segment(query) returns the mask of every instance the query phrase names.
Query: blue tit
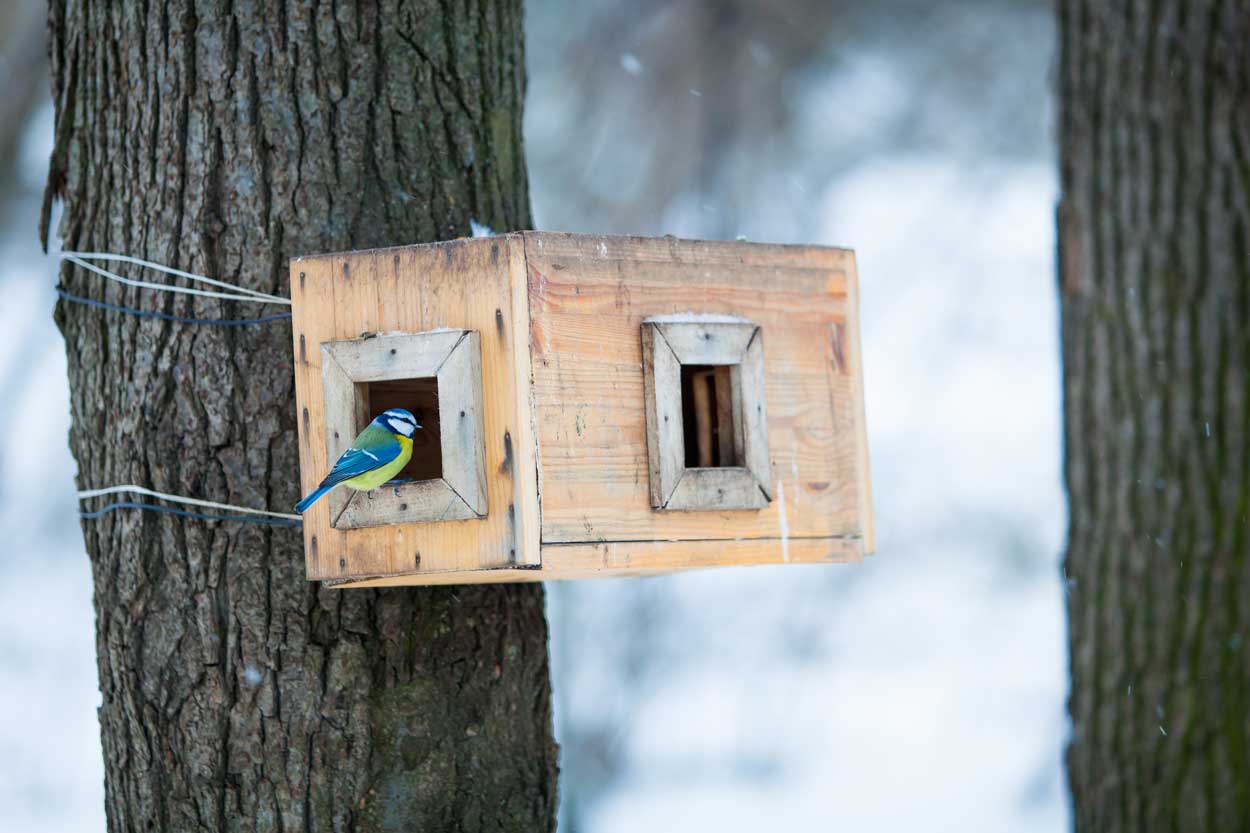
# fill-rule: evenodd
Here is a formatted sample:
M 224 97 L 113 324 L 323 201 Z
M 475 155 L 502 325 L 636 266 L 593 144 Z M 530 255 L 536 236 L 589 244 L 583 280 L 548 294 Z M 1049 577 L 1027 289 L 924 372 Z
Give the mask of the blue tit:
M 408 410 L 396 408 L 386 411 L 374 419 L 354 440 L 351 447 L 344 452 L 317 488 L 296 505 L 296 512 L 302 513 L 333 488 L 341 484 L 359 491 L 369 491 L 391 480 L 411 459 L 413 448 L 412 434 L 421 426 Z

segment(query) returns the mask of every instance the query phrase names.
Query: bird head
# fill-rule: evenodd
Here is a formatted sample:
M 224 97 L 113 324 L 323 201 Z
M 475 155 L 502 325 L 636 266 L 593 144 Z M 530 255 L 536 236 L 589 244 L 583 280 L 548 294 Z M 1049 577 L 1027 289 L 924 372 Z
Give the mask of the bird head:
M 393 408 L 382 413 L 373 420 L 374 424 L 393 433 L 407 437 L 411 437 L 416 429 L 422 427 L 410 411 L 400 408 Z

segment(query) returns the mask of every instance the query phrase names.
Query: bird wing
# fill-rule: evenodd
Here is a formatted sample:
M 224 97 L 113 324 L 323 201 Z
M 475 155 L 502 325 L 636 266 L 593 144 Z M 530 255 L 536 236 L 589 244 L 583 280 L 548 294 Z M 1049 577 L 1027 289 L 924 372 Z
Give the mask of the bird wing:
M 342 454 L 321 484 L 331 486 L 376 469 L 394 460 L 402 451 L 401 445 L 391 433 L 371 425 L 358 436 L 353 446 Z

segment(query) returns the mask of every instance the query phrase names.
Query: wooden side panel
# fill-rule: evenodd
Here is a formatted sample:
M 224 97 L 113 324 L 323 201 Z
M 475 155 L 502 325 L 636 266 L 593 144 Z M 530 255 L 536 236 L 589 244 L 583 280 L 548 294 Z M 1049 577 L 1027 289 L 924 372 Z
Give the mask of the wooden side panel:
M 294 371 L 296 381 L 301 491 L 304 496 L 314 489 L 332 464 L 327 458 L 325 427 L 325 401 L 322 395 L 322 358 L 321 343 L 335 339 L 334 315 L 317 312 L 334 309 L 334 264 L 330 258 L 300 258 L 290 261 L 290 280 L 293 313 Z M 328 499 L 321 499 L 303 514 L 306 571 L 309 579 L 339 575 L 338 554 L 332 549 L 323 549 L 324 534 L 318 534 L 318 530 L 330 529 L 330 508 Z
M 852 257 L 846 267 L 848 278 L 847 288 L 851 315 L 841 332 L 846 340 L 844 345 L 831 342 L 830 352 L 842 350 L 842 357 L 832 356 L 828 363 L 832 375 L 831 390 L 841 390 L 849 373 L 852 399 L 850 419 L 854 436 L 859 476 L 858 480 L 859 502 L 862 508 L 862 531 L 865 553 L 875 553 L 875 531 L 872 506 L 871 481 L 867 433 L 866 405 L 863 374 L 861 326 L 859 312 L 859 286 L 856 263 Z
M 555 543 L 761 538 L 840 538 L 860 548 L 870 530 L 857 319 L 851 295 L 855 278 L 852 252 L 835 249 L 653 239 L 529 233 L 525 235 L 529 283 L 536 425 L 542 484 L 542 534 L 545 554 Z M 649 316 L 690 314 L 736 316 L 762 326 L 770 463 L 775 478 L 773 502 L 758 510 L 658 513 L 650 508 L 641 324 Z
M 484 435 L 483 414 L 482 372 L 480 354 L 480 333 L 470 330 L 454 349 L 438 371 L 440 421 L 444 439 L 442 447 L 444 480 L 475 514 L 484 515 L 488 513 L 487 489 L 483 445 L 480 440 Z M 504 363 L 502 372 L 511 374 L 511 367 Z
M 767 410 L 773 406 L 766 404 L 768 391 L 763 332 L 760 328 L 755 333 L 744 353 L 742 364 L 733 368 L 732 373 L 738 384 L 740 412 L 741 417 L 740 434 L 742 438 L 743 465 L 755 475 L 756 482 L 763 495 L 770 501 L 776 496 L 774 478 L 784 477 L 784 471 L 774 475 L 770 467 L 770 448 Z M 765 408 L 761 404 L 761 391 L 763 395 Z
M 363 332 L 424 332 L 445 327 L 476 330 L 480 335 L 483 389 L 482 418 L 485 435 L 485 477 L 489 515 L 484 519 L 392 525 L 352 530 L 331 529 L 325 500 L 305 514 L 306 555 L 309 579 L 331 579 L 419 572 L 466 571 L 540 560 L 536 542 L 532 552 L 518 552 L 527 540 L 537 541 L 537 509 L 530 514 L 514 511 L 517 493 L 536 489 L 537 473 L 514 465 L 519 454 L 534 460 L 534 450 L 517 448 L 532 433 L 518 428 L 532 423 L 527 390 L 518 388 L 516 367 L 529 362 L 525 330 L 516 327 L 511 261 L 524 259 L 521 237 L 513 236 L 293 259 L 291 265 L 302 486 L 309 492 L 326 472 L 320 342 L 360 337 Z

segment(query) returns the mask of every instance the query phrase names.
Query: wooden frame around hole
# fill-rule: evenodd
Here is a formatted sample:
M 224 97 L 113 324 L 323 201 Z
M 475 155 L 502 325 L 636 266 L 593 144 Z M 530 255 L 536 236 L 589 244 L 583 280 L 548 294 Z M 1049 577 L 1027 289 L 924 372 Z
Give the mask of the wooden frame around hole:
M 643 361 L 651 508 L 670 511 L 703 511 L 764 508 L 773 498 L 765 402 L 762 330 L 751 322 L 694 316 L 660 316 L 645 320 L 642 325 Z M 680 379 L 682 365 L 731 366 L 731 391 L 733 420 L 734 458 L 743 464 L 735 467 L 686 468 Z
M 369 495 L 338 488 L 329 494 L 331 526 L 338 529 L 352 529 L 387 524 L 460 520 L 487 517 L 487 504 L 481 374 L 480 338 L 476 331 L 456 329 L 412 334 L 394 334 L 321 344 L 327 459 L 336 461 L 368 422 L 367 402 L 360 389 L 365 383 L 407 379 L 437 379 L 442 477 L 380 488 Z

